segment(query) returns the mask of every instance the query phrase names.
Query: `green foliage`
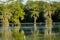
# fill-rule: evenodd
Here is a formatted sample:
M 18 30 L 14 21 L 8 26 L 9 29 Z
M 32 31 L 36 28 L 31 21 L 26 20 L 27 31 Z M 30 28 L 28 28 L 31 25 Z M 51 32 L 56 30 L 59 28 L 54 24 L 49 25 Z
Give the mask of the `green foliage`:
M 27 5 L 29 9 L 29 11 L 31 12 L 31 16 L 32 18 L 35 14 L 38 18 L 39 16 L 39 7 L 38 2 L 32 2 L 30 1 Z
M 11 20 L 13 23 L 19 24 L 19 19 L 20 17 L 23 21 L 25 13 L 24 12 L 22 8 L 20 7 L 18 3 L 11 3 L 13 4 L 9 5 L 10 6 L 12 15 Z
M 45 2 L 44 5 L 44 9 L 48 11 L 52 10 L 51 9 L 51 7 L 50 3 Z

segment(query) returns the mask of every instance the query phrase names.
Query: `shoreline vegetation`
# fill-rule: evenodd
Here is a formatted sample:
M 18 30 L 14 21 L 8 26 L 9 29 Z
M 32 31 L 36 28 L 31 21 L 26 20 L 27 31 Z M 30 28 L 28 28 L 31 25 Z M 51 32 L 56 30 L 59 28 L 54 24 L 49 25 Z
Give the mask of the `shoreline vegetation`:
M 60 38 L 60 2 L 52 1 L 54 2 L 48 2 L 46 1 L 47 2 L 41 1 L 35 1 L 37 0 L 33 1 L 28 0 L 24 6 L 23 2 L 22 4 L 23 0 L 15 0 L 17 1 L 11 0 L 7 0 L 4 2 L 5 1 L 0 1 L 1 2 L 0 5 L 0 40 L 59 40 Z M 10 2 L 12 3 L 9 3 Z

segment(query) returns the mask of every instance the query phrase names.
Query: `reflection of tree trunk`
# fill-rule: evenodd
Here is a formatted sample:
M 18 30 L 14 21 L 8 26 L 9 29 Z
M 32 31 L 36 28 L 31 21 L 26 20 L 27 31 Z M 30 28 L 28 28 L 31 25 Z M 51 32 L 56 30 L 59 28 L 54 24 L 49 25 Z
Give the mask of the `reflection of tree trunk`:
M 45 32 L 44 30 L 45 34 L 44 32 L 45 36 L 44 34 L 45 38 L 48 34 L 48 29 L 47 20 L 45 20 Z
M 37 18 L 38 17 L 34 16 L 34 31 L 37 31 L 36 22 Z
M 49 20 L 49 32 L 50 40 L 52 39 L 52 20 Z
M 43 36 L 47 37 L 51 38 L 48 40 L 51 40 L 52 30 L 52 19 L 50 17 L 48 21 L 47 19 L 45 22 L 45 35 Z
M 10 36 L 11 31 L 9 29 L 9 23 L 7 18 L 4 18 L 3 21 L 3 30 L 2 39 L 5 40 L 11 40 L 9 39 L 11 35 Z

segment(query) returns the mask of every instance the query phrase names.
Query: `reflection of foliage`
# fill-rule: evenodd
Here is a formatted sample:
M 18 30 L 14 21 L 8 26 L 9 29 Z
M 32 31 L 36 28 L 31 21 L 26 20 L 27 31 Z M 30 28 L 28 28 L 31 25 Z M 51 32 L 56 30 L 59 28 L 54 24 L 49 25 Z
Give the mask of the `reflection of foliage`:
M 0 38 L 2 36 L 2 32 L 0 32 Z
M 22 32 L 17 32 L 14 30 L 12 31 L 13 35 L 12 33 L 14 39 L 17 40 L 24 40 L 25 35 L 24 32 L 20 31 Z
M 60 38 L 59 36 L 57 36 L 53 39 L 55 40 L 59 40 Z

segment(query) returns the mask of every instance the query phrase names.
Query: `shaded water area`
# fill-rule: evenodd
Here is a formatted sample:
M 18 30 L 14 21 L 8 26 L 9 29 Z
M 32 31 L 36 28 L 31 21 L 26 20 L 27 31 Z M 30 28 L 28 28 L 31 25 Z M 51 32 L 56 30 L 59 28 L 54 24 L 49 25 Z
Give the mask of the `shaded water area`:
M 20 25 L 20 30 L 19 30 L 20 33 L 17 32 L 16 34 L 13 30 L 16 29 L 17 27 L 15 28 L 13 24 L 10 24 L 10 26 L 8 30 L 10 30 L 12 32 L 9 35 L 12 35 L 10 36 L 9 40 L 60 40 L 60 23 L 54 23 L 52 24 L 52 35 L 51 35 L 51 39 L 50 39 L 50 35 L 48 35 L 48 36 L 44 37 L 44 32 L 46 28 L 45 28 L 45 23 L 38 23 L 36 24 L 37 25 L 37 28 L 38 30 L 37 30 L 38 32 L 34 33 L 34 24 L 33 23 L 21 23 L 21 25 Z M 1 36 L 5 36 L 2 34 L 2 32 L 5 29 L 0 26 L 0 40 L 3 40 L 4 37 Z M 23 30 L 23 32 L 21 32 Z M 15 37 L 14 35 L 16 35 Z M 0 24 L 1 25 L 1 24 Z M 24 33 L 23 33 L 24 32 Z

